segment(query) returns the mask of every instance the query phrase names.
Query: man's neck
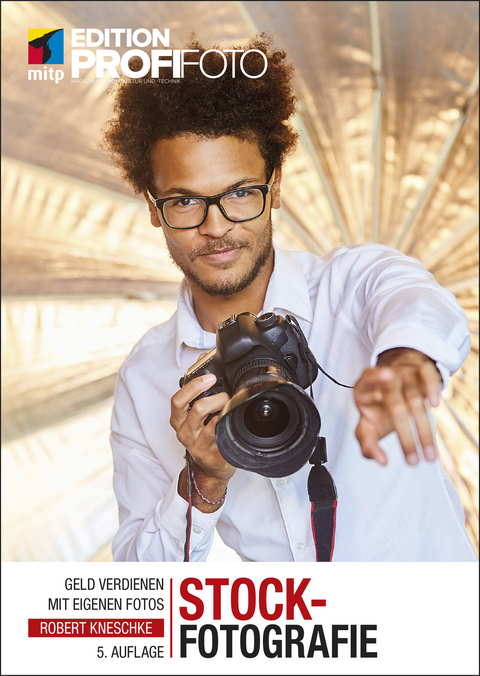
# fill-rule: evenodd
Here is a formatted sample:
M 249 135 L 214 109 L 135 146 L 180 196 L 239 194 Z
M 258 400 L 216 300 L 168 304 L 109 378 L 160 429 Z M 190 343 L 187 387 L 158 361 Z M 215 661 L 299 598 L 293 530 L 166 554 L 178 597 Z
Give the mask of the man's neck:
M 215 333 L 219 323 L 228 318 L 233 314 L 240 314 L 244 312 L 258 314 L 262 311 L 268 285 L 273 269 L 273 259 L 261 271 L 257 278 L 245 289 L 235 294 L 227 296 L 218 296 L 212 297 L 200 289 L 193 283 L 188 282 L 192 292 L 195 313 L 202 328 L 208 332 Z

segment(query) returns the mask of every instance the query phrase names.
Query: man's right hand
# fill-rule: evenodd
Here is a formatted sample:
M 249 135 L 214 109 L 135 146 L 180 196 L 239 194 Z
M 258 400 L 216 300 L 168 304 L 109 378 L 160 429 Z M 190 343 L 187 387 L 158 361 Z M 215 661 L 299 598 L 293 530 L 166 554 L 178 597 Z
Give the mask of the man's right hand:
M 176 432 L 177 439 L 189 452 L 193 461 L 192 467 L 199 490 L 209 501 L 218 501 L 223 495 L 229 480 L 237 470 L 223 458 L 218 449 L 215 438 L 215 428 L 217 417 L 213 417 L 206 426 L 204 422 L 208 415 L 222 409 L 230 398 L 227 393 L 223 392 L 213 395 L 200 398 L 190 407 L 190 402 L 207 390 L 215 383 L 216 377 L 213 373 L 200 377 L 194 378 L 173 395 L 171 402 L 171 412 L 170 423 Z M 194 505 L 201 511 L 206 512 L 215 511 L 210 504 L 202 500 L 199 496 L 195 495 Z M 186 474 L 184 470 L 179 483 L 179 494 L 187 500 L 186 487 Z

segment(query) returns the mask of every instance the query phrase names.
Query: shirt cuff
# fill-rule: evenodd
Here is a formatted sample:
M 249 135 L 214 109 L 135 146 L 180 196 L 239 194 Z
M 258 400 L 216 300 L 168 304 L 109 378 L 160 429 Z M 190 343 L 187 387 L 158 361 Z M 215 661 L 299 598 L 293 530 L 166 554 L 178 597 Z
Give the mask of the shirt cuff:
M 156 516 L 157 523 L 158 527 L 162 527 L 169 531 L 173 536 L 182 542 L 185 542 L 186 530 L 188 502 L 178 494 L 178 487 L 179 473 L 177 480 L 173 482 L 159 505 Z M 209 532 L 213 539 L 213 531 L 224 508 L 224 502 L 217 511 L 208 514 L 201 512 L 193 506 L 192 511 L 192 523 L 190 539 L 191 550 L 195 549 Z
M 451 346 L 439 345 L 438 336 L 426 331 L 418 336 L 418 325 L 413 331 L 413 327 L 404 326 L 401 331 L 395 331 L 382 334 L 375 343 L 370 362 L 371 367 L 376 366 L 379 355 L 388 350 L 402 347 L 416 350 L 424 354 L 433 360 L 442 378 L 442 391 L 447 386 L 450 375 L 450 368 L 446 365 L 461 359 L 460 356 L 455 348 Z

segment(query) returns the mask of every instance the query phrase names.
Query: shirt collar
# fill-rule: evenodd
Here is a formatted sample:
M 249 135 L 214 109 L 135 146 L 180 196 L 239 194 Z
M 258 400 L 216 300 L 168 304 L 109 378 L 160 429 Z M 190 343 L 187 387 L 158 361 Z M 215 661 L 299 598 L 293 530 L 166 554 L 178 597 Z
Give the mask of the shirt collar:
M 178 367 L 181 368 L 181 352 L 184 345 L 202 350 L 208 352 L 215 347 L 216 335 L 203 330 L 199 323 L 194 311 L 193 298 L 190 288 L 185 278 L 181 282 L 178 293 L 177 314 L 176 349 L 176 358 Z
M 264 312 L 274 312 L 278 314 L 292 314 L 309 322 L 313 321 L 313 313 L 305 274 L 300 265 L 290 253 L 282 249 L 274 243 L 275 259 L 274 269 L 268 286 L 263 309 Z
M 278 314 L 292 314 L 311 323 L 313 315 L 306 278 L 300 265 L 291 254 L 274 244 L 275 259 L 273 271 L 268 285 L 264 303 L 263 312 L 274 312 Z M 204 331 L 198 321 L 194 311 L 192 293 L 184 277 L 178 292 L 176 344 L 176 358 L 178 367 L 181 368 L 181 352 L 184 345 L 194 348 L 209 351 L 215 347 L 215 334 Z

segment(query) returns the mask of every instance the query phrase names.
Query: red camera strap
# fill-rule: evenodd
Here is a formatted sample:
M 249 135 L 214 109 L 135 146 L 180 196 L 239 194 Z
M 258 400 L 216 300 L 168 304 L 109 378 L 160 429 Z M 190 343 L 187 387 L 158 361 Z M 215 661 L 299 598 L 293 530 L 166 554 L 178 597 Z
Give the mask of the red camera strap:
M 324 465 L 326 461 L 326 445 L 324 437 L 319 437 L 316 447 L 309 461 L 313 466 L 310 472 L 307 485 L 309 497 L 311 504 L 311 522 L 316 551 L 316 561 L 332 561 L 335 537 L 337 500 L 337 491 L 332 477 Z

